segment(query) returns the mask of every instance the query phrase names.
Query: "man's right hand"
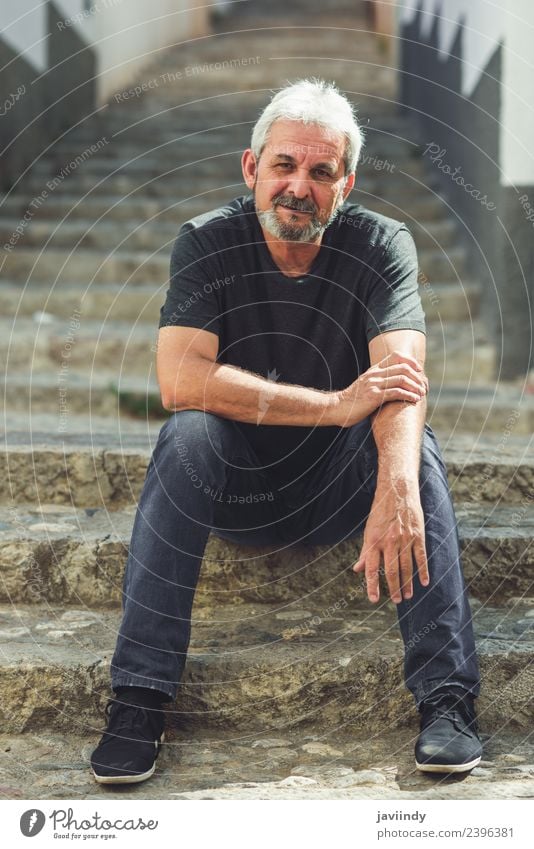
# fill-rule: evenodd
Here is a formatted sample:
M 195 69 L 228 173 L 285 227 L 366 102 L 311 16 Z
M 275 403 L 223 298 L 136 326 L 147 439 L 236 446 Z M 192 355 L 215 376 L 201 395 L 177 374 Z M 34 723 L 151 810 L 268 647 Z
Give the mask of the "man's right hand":
M 378 363 L 368 369 L 347 388 L 336 393 L 338 400 L 336 415 L 338 426 L 349 427 L 363 420 L 382 405 L 392 401 L 403 401 L 416 404 L 428 392 L 429 384 L 423 369 L 415 358 L 399 352 L 392 352 Z

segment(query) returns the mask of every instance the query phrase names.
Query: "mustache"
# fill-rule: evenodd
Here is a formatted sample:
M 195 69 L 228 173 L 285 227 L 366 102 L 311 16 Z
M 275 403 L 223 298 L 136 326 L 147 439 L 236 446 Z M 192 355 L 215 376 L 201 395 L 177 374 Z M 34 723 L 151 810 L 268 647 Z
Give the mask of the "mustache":
M 291 196 L 283 195 L 274 196 L 271 201 L 273 206 L 280 205 L 290 209 L 294 209 L 298 211 L 316 214 L 317 213 L 317 209 L 315 205 L 309 201 L 302 199 L 295 198 Z

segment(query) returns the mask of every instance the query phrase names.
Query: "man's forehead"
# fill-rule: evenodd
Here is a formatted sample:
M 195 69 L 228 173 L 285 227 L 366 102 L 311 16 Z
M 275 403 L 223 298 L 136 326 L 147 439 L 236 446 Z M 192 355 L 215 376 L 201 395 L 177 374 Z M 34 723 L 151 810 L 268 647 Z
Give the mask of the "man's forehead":
M 307 125 L 293 121 L 280 121 L 274 123 L 265 148 L 272 154 L 283 154 L 296 158 L 308 155 L 320 155 L 340 159 L 343 155 L 345 140 L 341 134 L 319 126 Z

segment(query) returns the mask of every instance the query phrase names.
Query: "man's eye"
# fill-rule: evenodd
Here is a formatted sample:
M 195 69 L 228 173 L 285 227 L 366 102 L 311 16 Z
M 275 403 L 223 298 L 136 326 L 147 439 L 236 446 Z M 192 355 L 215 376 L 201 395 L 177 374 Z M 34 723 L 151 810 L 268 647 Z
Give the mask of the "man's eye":
M 290 168 L 292 164 L 288 163 L 278 163 L 276 167 L 284 169 Z
M 331 174 L 327 171 L 323 169 L 319 169 L 315 172 L 320 179 L 327 179 L 331 177 Z

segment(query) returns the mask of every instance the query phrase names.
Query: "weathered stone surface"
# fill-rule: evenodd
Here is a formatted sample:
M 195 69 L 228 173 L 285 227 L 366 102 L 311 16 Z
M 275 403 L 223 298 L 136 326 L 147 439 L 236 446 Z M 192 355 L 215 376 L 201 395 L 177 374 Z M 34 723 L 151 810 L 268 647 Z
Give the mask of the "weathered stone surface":
M 374 732 L 384 728 L 413 726 L 417 717 L 402 679 L 402 644 L 392 606 L 375 609 L 353 601 L 343 613 L 321 618 L 312 637 L 305 635 L 289 643 L 280 637 L 284 624 L 276 618 L 277 606 L 225 605 L 216 613 L 211 609 L 194 611 L 192 640 L 177 702 L 168 715 L 171 723 L 193 728 L 205 725 L 238 729 L 254 729 L 278 740 L 293 726 L 334 727 L 348 722 L 352 728 Z M 120 622 L 119 612 L 34 605 L 0 608 L 0 628 L 3 632 L 3 654 L 0 666 L 0 702 L 4 730 L 20 731 L 48 726 L 76 729 L 81 733 L 94 726 L 109 691 L 109 664 Z M 533 684 L 534 627 L 516 629 L 523 618 L 523 610 L 496 609 L 481 606 L 473 612 L 484 687 L 479 702 L 483 730 L 497 729 L 504 721 L 517 728 L 530 728 L 534 715 L 531 697 Z
M 196 207 L 182 198 L 190 195 L 193 185 L 198 193 L 198 182 L 188 186 L 182 182 L 182 197 L 174 207 L 174 221 L 162 220 L 159 213 L 155 220 L 137 220 L 133 215 L 131 220 L 115 219 L 104 212 L 102 216 L 90 217 L 92 211 L 96 211 L 93 197 L 81 207 L 80 214 L 86 213 L 87 218 L 71 216 L 58 227 L 56 221 L 37 212 L 24 231 L 24 244 L 40 247 L 45 240 L 49 246 L 71 249 L 73 242 L 83 248 L 89 247 L 105 251 L 120 245 L 122 249 L 135 250 L 163 250 L 168 252 L 174 241 L 179 226 L 198 212 L 216 204 L 217 200 L 226 200 L 226 189 L 210 195 L 210 203 L 196 201 Z M 424 308 L 436 309 L 441 317 L 456 318 L 460 317 L 457 310 L 452 312 L 448 299 L 465 303 L 460 316 L 468 320 L 470 314 L 465 309 L 469 304 L 476 308 L 478 301 L 478 287 L 467 284 L 463 279 L 461 287 L 451 285 L 450 290 L 439 288 L 444 284 L 432 283 L 433 298 L 428 297 Z M 454 222 L 444 220 L 425 226 L 414 226 L 414 238 L 421 249 L 436 250 L 436 244 L 447 248 L 446 260 L 454 261 L 456 254 Z M 0 217 L 0 241 L 6 242 L 19 223 L 19 217 L 7 217 L 14 206 L 12 198 L 7 198 L 2 207 L 6 217 Z M 413 185 L 402 179 L 395 187 L 392 181 L 387 181 L 391 191 L 402 191 L 406 188 L 413 196 Z M 377 178 L 362 178 L 359 188 L 375 191 Z M 177 167 L 177 159 L 160 163 L 159 172 Z M 423 180 L 425 175 L 419 163 L 407 160 L 405 164 L 412 171 L 420 169 Z M 186 161 L 188 148 L 184 145 L 180 151 L 180 161 Z M 101 165 L 100 160 L 91 160 L 85 165 L 98 164 L 104 169 L 110 165 Z M 237 139 L 233 137 L 229 140 L 233 151 L 236 147 Z M 134 162 L 128 162 L 128 170 L 137 170 Z M 243 139 L 243 148 L 248 145 L 246 132 Z M 213 145 L 213 137 L 207 137 L 204 141 Z M 164 202 L 159 212 L 164 212 L 168 204 Z M 147 172 L 153 177 L 159 171 Z M 207 188 L 213 188 L 212 178 Z M 100 312 L 100 316 L 105 316 L 107 312 Z M 106 191 L 110 190 L 110 186 L 106 184 Z M 141 160 L 146 163 L 146 155 Z M 473 308 L 471 315 L 477 312 Z
M 136 503 L 144 478 L 149 458 L 161 425 L 126 421 L 92 420 L 93 430 L 88 432 L 86 418 L 69 415 L 64 421 L 65 431 L 57 432 L 62 422 L 60 418 L 43 414 L 32 423 L 30 431 L 24 417 L 12 416 L 12 424 L 3 439 L 3 452 L 0 458 L 0 501 L 60 503 L 93 508 L 104 505 L 113 510 Z M 476 438 L 457 434 L 450 443 L 437 433 L 447 467 L 451 487 L 456 501 L 529 504 L 534 483 L 534 447 L 530 438 L 518 436 L 503 437 L 487 435 Z
M 123 574 L 135 511 L 134 507 L 111 513 L 104 509 L 85 509 L 49 505 L 49 509 L 0 508 L 0 567 L 3 577 L 0 600 L 31 602 L 40 600 L 107 606 L 120 605 Z M 231 543 L 211 533 L 206 548 L 196 598 L 197 605 L 217 608 L 228 603 L 264 602 L 287 604 L 276 616 L 284 626 L 283 636 L 287 641 L 313 631 L 315 613 L 329 607 L 331 615 L 342 610 L 351 596 L 364 599 L 363 580 L 351 571 L 361 547 L 361 536 L 333 546 L 256 547 Z M 463 503 L 456 506 L 463 557 L 464 570 L 470 594 L 493 604 L 530 593 L 532 581 L 532 539 L 534 535 L 534 505 L 502 506 L 488 511 L 474 504 Z
M 441 433 L 463 433 L 503 435 L 512 421 L 514 434 L 528 436 L 534 429 L 534 395 L 522 396 L 522 389 L 514 385 L 454 387 L 439 384 L 429 392 L 427 420 L 433 428 Z M 123 420 L 131 416 L 143 419 L 164 420 L 169 415 L 161 406 L 159 389 L 154 380 L 140 381 L 139 376 L 119 373 L 108 366 L 108 371 L 103 370 L 90 374 L 71 371 L 65 376 L 64 385 L 70 413 L 114 417 L 120 415 Z M 5 390 L 6 402 L 13 412 L 31 411 L 32 415 L 58 412 L 59 404 L 57 377 L 46 372 L 41 374 L 34 367 L 32 371 L 11 371 L 6 379 Z M 132 321 L 136 321 L 148 295 L 137 298 L 137 289 L 128 289 L 128 301 L 118 300 L 108 306 L 111 311 L 110 319 L 124 310 L 123 319 L 129 316 Z M 63 289 L 61 297 L 66 313 L 70 314 L 81 305 L 79 296 Z M 96 308 L 103 309 L 115 290 L 111 289 L 101 301 L 97 295 L 92 302 Z M 35 296 L 35 288 L 31 290 L 31 304 L 39 315 L 40 303 Z M 147 308 L 159 312 L 160 301 L 152 296 Z M 140 356 L 146 358 L 142 347 Z M 84 313 L 88 312 L 84 299 Z
M 274 750 L 254 748 L 246 732 L 229 730 L 168 730 L 155 775 L 149 782 L 128 788 L 128 796 L 134 799 L 175 799 L 184 794 L 197 794 L 217 798 L 309 798 L 312 791 L 314 798 L 424 799 L 429 798 L 526 798 L 533 793 L 534 779 L 527 770 L 510 773 L 507 758 L 512 753 L 521 752 L 522 766 L 533 762 L 534 751 L 527 732 L 511 732 L 503 727 L 484 743 L 485 750 L 491 757 L 490 765 L 473 771 L 466 777 L 432 776 L 416 772 L 413 757 L 416 730 L 400 729 L 393 732 L 386 728 L 374 735 L 359 734 L 348 725 L 328 728 L 323 739 L 341 753 L 329 760 L 304 750 L 308 735 L 305 729 L 293 728 L 286 734 L 286 745 L 293 754 L 292 761 L 281 763 L 273 760 Z M 3 753 L 0 795 L 4 798 L 59 799 L 109 799 L 116 791 L 97 785 L 89 773 L 89 757 L 99 738 L 101 724 L 97 723 L 93 732 L 87 735 L 61 734 L 48 730 L 29 732 L 16 736 L 0 735 L 0 748 Z

